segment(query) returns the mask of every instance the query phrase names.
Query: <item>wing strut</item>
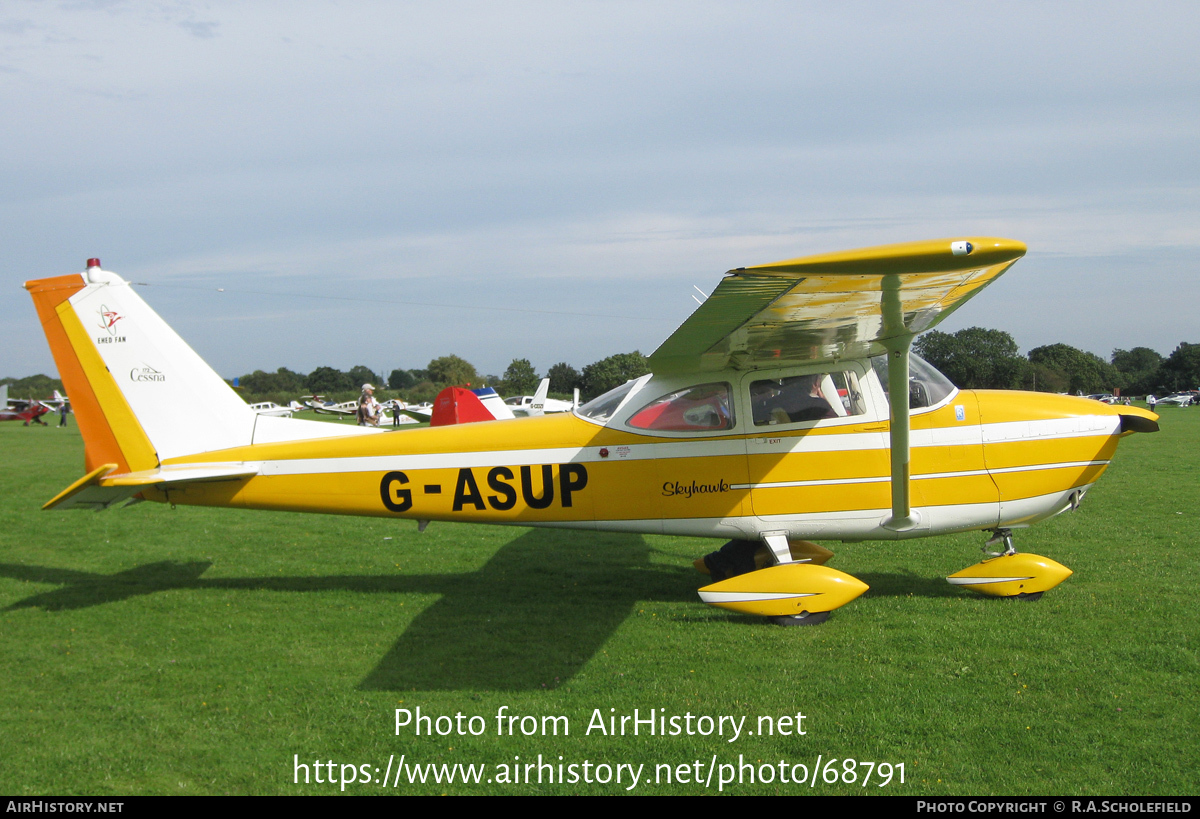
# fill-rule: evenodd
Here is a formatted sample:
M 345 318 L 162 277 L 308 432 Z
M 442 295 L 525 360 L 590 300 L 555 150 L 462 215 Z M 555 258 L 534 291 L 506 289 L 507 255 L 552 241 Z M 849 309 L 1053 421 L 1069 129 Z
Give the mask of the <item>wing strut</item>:
M 911 509 L 910 494 L 910 446 L 909 359 L 912 342 L 916 334 L 905 325 L 903 312 L 900 275 L 890 274 L 882 278 L 882 313 L 884 325 L 881 341 L 887 352 L 888 388 L 891 415 L 889 424 L 892 510 L 891 515 L 883 524 L 884 528 L 899 532 L 915 528 L 920 522 L 920 514 Z

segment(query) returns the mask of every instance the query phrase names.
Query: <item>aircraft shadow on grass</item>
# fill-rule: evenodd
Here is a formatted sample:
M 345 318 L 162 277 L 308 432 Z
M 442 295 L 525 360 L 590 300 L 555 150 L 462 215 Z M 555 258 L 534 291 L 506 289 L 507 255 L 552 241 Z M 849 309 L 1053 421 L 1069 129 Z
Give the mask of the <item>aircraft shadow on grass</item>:
M 437 594 L 441 597 L 412 620 L 360 687 L 366 690 L 420 689 L 425 690 L 520 690 L 560 685 L 576 673 L 624 621 L 638 600 L 693 600 L 695 583 L 687 575 L 690 569 L 651 564 L 648 546 L 640 535 L 589 533 L 565 548 L 562 535 L 535 529 L 519 536 L 501 548 L 476 572 L 430 575 L 203 578 L 211 562 L 151 562 L 112 575 L 0 562 L 0 577 L 62 586 L 10 604 L 4 612 L 35 607 L 50 611 L 82 609 L 169 590 L 194 589 L 301 592 L 343 590 L 373 594 Z
M 523 690 L 557 687 L 576 674 L 621 625 L 639 601 L 692 601 L 699 577 L 686 568 L 651 564 L 649 547 L 640 535 L 588 533 L 566 548 L 562 535 L 534 529 L 503 546 L 476 572 L 433 575 L 350 575 L 307 577 L 202 578 L 210 562 L 153 562 L 110 575 L 0 562 L 0 577 L 62 586 L 10 604 L 4 611 L 35 607 L 50 611 L 81 609 L 168 590 L 191 589 L 304 592 L 342 590 L 373 594 L 438 594 L 440 598 L 417 615 L 359 686 L 365 690 Z M 868 595 L 942 597 L 961 593 L 940 579 L 880 573 L 862 577 L 872 587 Z M 761 620 L 746 617 L 749 626 L 761 625 Z

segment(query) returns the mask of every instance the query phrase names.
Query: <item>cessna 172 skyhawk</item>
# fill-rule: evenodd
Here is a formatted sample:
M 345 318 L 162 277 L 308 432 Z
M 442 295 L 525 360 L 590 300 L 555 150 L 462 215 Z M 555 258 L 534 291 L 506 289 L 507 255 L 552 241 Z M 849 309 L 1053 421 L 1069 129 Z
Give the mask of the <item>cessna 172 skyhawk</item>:
M 649 358 L 653 372 L 606 393 L 568 414 L 431 428 L 396 434 L 255 414 L 120 278 L 90 259 L 85 273 L 27 282 L 85 439 L 86 475 L 45 505 L 47 509 L 102 508 L 133 497 L 160 502 L 408 518 L 419 521 L 450 520 L 711 537 L 731 541 L 700 563 L 717 581 L 699 590 L 705 602 L 790 623 L 814 623 L 867 590 L 865 583 L 822 565 L 830 552 L 805 540 L 895 540 L 971 530 L 986 530 L 1005 552 L 948 578 L 951 582 L 1000 596 L 1038 596 L 1071 573 L 1053 560 L 1015 552 L 1010 532 L 1075 507 L 1108 465 L 1122 434 L 1157 430 L 1156 415 L 1145 410 L 1050 394 L 959 390 L 909 351 L 913 336 L 933 326 L 1015 263 L 1026 251 L 1020 242 L 991 238 L 960 238 L 878 247 L 731 270 L 710 296 Z M 769 565 L 756 571 L 746 554 L 758 547 Z

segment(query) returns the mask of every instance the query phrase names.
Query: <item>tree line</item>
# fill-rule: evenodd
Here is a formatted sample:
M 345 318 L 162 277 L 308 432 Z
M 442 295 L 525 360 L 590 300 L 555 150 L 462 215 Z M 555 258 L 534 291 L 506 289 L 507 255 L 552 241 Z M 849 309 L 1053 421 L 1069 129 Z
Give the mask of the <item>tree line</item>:
M 967 389 L 1020 389 L 1055 393 L 1088 394 L 1116 392 L 1126 395 L 1166 394 L 1200 386 L 1200 344 L 1181 343 L 1168 358 L 1149 348 L 1115 349 L 1108 361 L 1095 354 L 1061 343 L 1039 346 L 1022 356 L 1013 335 L 1001 330 L 972 327 L 953 333 L 932 330 L 916 338 L 914 351 L 945 374 L 957 386 Z M 431 400 L 446 385 L 492 386 L 505 396 L 533 393 L 542 377 L 527 358 L 514 358 L 502 376 L 482 375 L 463 358 L 452 355 L 433 359 L 425 369 L 394 369 L 386 379 L 358 366 L 346 373 L 324 366 L 306 376 L 282 368 L 276 373 L 255 372 L 240 379 L 241 386 L 251 395 L 317 393 L 332 397 L 355 394 L 363 382 L 378 384 L 411 402 Z M 548 369 L 551 395 L 569 398 L 577 387 L 584 402 L 649 371 L 646 357 L 637 351 L 606 357 L 578 370 L 564 361 Z
M 491 386 L 504 396 L 532 394 L 543 377 L 550 377 L 549 392 L 559 397 L 570 398 L 577 387 L 584 402 L 649 371 L 646 357 L 637 351 L 607 357 L 578 370 L 565 362 L 556 363 L 542 376 L 526 358 L 513 359 L 503 376 L 480 374 L 471 363 L 456 355 L 434 358 L 425 369 L 393 369 L 386 378 L 365 366 L 356 366 L 345 372 L 325 365 L 307 374 L 295 372 L 282 367 L 274 372 L 258 370 L 235 379 L 236 386 L 249 403 L 272 400 L 283 405 L 301 394 L 321 395 L 330 400 L 348 400 L 357 396 L 363 384 L 370 383 L 377 387 L 377 397 L 388 398 L 398 396 L 411 403 L 430 401 L 446 386 Z
M 63 386 L 61 380 L 56 378 L 51 378 L 43 374 L 38 374 L 19 379 L 10 377 L 0 379 L 0 385 L 8 385 L 10 398 L 45 398 L 51 396 L 55 390 L 63 391 Z
M 1167 359 L 1147 347 L 1114 350 L 1109 362 L 1092 353 L 1059 343 L 1037 347 L 1022 357 L 1013 336 L 1004 331 L 974 327 L 951 334 L 933 330 L 918 337 L 912 346 L 918 354 L 940 370 L 958 387 L 970 389 L 1021 389 L 1056 393 L 1089 394 L 1119 392 L 1123 395 L 1163 394 L 1197 387 L 1200 383 L 1200 344 L 1181 343 Z

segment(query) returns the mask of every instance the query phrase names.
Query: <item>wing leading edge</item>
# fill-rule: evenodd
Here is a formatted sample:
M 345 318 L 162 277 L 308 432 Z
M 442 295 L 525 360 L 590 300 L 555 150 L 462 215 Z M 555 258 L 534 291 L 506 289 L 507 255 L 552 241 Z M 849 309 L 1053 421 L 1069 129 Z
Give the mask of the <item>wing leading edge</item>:
M 970 237 L 891 245 L 800 258 L 730 271 L 710 296 L 650 357 L 650 368 L 657 373 L 749 368 L 861 357 L 882 353 L 888 342 L 929 330 L 1025 255 L 1026 245 L 1013 240 L 985 237 Z

